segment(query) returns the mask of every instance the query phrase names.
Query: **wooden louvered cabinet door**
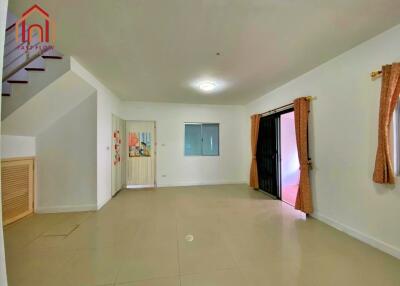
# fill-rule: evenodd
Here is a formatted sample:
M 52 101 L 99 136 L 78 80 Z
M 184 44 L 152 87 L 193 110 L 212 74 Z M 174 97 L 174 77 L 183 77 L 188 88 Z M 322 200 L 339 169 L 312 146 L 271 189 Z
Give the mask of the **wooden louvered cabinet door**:
M 5 225 L 13 222 L 33 212 L 33 201 L 34 179 L 34 159 L 32 158 L 22 159 L 18 159 L 2 160 L 1 167 L 1 184 L 2 202 L 3 222 Z

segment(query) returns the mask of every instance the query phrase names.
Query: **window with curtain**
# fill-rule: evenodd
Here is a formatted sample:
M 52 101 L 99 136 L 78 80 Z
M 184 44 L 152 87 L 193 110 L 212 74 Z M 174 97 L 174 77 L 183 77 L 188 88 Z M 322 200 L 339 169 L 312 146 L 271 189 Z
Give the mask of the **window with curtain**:
M 185 123 L 185 148 L 184 152 L 185 156 L 219 156 L 219 123 Z

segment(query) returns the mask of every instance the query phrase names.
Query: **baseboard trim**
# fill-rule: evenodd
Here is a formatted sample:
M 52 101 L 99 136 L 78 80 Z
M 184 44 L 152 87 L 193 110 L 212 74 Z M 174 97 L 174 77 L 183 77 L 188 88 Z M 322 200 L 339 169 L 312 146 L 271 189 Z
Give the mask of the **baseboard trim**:
M 96 210 L 99 210 L 107 204 L 112 198 L 113 197 L 110 197 L 108 198 L 102 202 L 98 203 L 96 207 Z
M 333 227 L 338 230 L 343 232 L 365 243 L 386 253 L 400 260 L 400 250 L 394 246 L 375 238 L 361 232 L 351 227 L 336 221 L 318 212 L 314 212 L 311 216 L 318 220 L 319 220 Z
M 97 210 L 97 206 L 94 204 L 89 204 L 87 205 L 72 205 L 58 206 L 44 207 L 38 206 L 35 211 L 37 213 L 59 213 L 74 212 L 93 211 Z
M 247 182 L 245 181 L 217 181 L 203 182 L 199 182 L 193 181 L 195 182 L 187 182 L 171 183 L 161 184 L 157 184 L 157 187 L 176 187 L 195 186 L 203 186 L 222 185 L 232 185 L 243 184 L 247 184 Z
M 128 185 L 124 188 L 129 189 L 135 189 L 150 188 L 155 188 L 155 185 L 153 184 L 151 185 Z

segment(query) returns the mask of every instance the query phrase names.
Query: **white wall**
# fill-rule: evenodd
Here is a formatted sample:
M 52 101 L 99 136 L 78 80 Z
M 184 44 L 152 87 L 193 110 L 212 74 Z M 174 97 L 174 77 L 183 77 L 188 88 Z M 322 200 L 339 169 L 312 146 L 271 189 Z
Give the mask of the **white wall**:
M 1 158 L 3 159 L 7 158 L 26 157 L 34 157 L 36 154 L 36 146 L 35 137 L 25 136 L 19 136 L 1 135 Z
M 4 42 L 7 13 L 8 0 L 0 0 L 0 67 L 4 66 L 3 65 Z M 0 285 L 7 286 L 7 280 L 5 260 L 4 241 L 3 236 L 2 213 L 2 205 L 0 202 Z M 0 70 L 0 78 L 2 78 L 2 67 Z M 1 98 L 0 100 L 0 106 L 1 104 Z M 1 202 L 1 195 L 0 200 Z M 1 86 L 0 89 L 1 91 Z
M 246 149 L 243 145 L 245 141 L 243 134 L 246 120 L 244 108 L 239 106 L 227 106 L 156 103 L 125 102 L 121 103 L 121 118 L 128 120 L 139 120 L 156 121 L 156 136 L 157 146 L 156 169 L 157 186 L 166 186 L 232 183 L 245 183 L 245 171 L 243 164 Z M 220 123 L 220 157 L 184 157 L 184 122 L 195 122 Z
M 57 212 L 91 210 L 97 209 L 96 174 L 96 162 L 97 158 L 96 145 L 96 95 L 92 95 L 86 99 L 74 109 L 55 122 L 47 129 L 36 137 L 37 157 L 37 189 L 36 208 L 37 212 Z
M 400 25 L 362 44 L 258 99 L 247 106 L 247 117 L 254 113 L 263 112 L 291 102 L 298 96 L 313 96 L 318 98 L 312 102 L 310 125 L 310 154 L 313 160 L 314 168 L 311 172 L 313 194 L 315 209 L 315 216 L 371 244 L 400 258 L 400 181 L 398 177 L 396 187 L 378 185 L 371 182 L 377 145 L 378 110 L 381 80 L 371 80 L 369 73 L 387 64 L 400 60 Z M 250 150 L 248 154 L 248 165 L 250 158 Z M 248 130 L 250 125 L 248 120 Z
M 78 75 L 85 80 L 97 90 L 97 207 L 99 209 L 111 199 L 112 187 L 111 177 L 112 173 L 111 169 L 112 167 L 111 155 L 112 133 L 112 114 L 119 115 L 120 99 L 116 96 L 88 71 L 73 58 L 71 56 L 71 69 Z

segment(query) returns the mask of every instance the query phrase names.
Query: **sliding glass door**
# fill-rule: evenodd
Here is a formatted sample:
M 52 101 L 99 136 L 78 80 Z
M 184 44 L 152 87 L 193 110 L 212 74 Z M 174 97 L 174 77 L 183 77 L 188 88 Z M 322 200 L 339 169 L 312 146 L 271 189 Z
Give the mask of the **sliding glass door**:
M 297 194 L 299 179 L 299 168 L 295 129 L 294 118 L 294 112 L 292 108 L 286 110 L 262 117 L 260 120 L 259 133 L 257 148 L 257 162 L 259 181 L 259 189 L 289 204 L 294 205 Z

